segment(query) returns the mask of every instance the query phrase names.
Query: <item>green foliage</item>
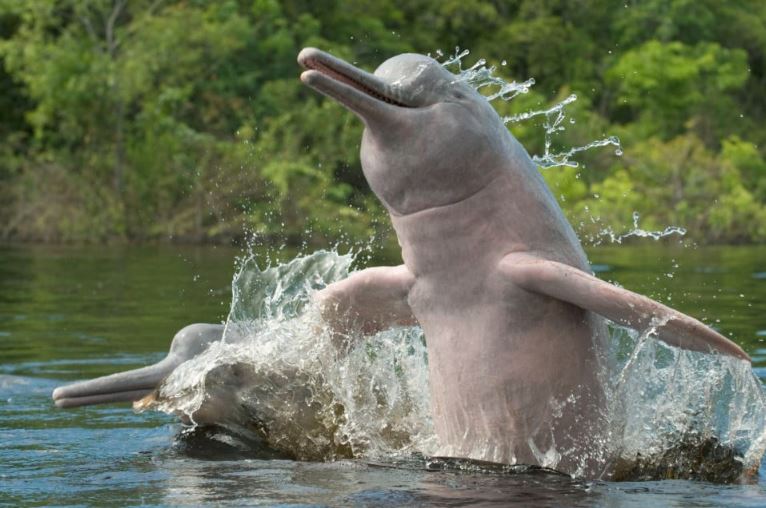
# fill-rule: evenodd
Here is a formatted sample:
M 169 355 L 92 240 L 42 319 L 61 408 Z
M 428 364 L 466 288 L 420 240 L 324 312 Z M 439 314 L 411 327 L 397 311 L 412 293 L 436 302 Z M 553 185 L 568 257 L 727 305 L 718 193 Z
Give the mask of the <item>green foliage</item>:
M 607 0 L 419 1 L 275 0 L 0 0 L 0 239 L 86 242 L 124 240 L 229 241 L 247 231 L 268 241 L 318 245 L 388 236 L 387 248 L 395 248 L 383 212 L 361 175 L 358 152 L 362 125 L 351 114 L 300 85 L 295 57 L 303 46 L 317 46 L 371 69 L 393 54 L 410 51 L 425 53 L 464 47 L 498 65 L 507 79 L 537 79 L 534 91 L 498 108 L 503 115 L 544 108 L 574 92 L 580 99 L 566 111 L 576 121 L 554 137 L 554 149 L 579 146 L 609 134 L 620 135 L 626 151 L 620 159 L 609 148 L 578 154 L 579 167 L 546 169 L 544 175 L 578 230 L 594 239 L 607 227 L 618 233 L 632 228 L 633 212 L 639 212 L 645 230 L 684 225 L 696 240 L 715 242 L 749 242 L 766 240 L 766 99 L 766 3 L 756 0 L 648 0 L 615 3 Z M 542 118 L 510 126 L 532 153 L 543 153 Z
M 714 144 L 719 138 L 722 125 L 731 127 L 739 117 L 733 100 L 729 93 L 741 89 L 748 77 L 746 52 L 741 49 L 726 49 L 715 43 L 701 43 L 691 47 L 677 41 L 667 43 L 651 40 L 636 48 L 625 52 L 606 74 L 606 82 L 618 92 L 614 100 L 616 107 L 628 110 L 630 121 L 637 121 L 643 124 L 645 133 L 661 136 L 667 138 L 682 133 L 687 127 L 687 121 L 696 122 L 698 128 L 706 127 L 706 140 Z
M 714 242 L 766 241 L 766 204 L 753 193 L 759 187 L 750 185 L 747 178 L 742 175 L 753 170 L 760 172 L 759 182 L 766 176 L 762 160 L 752 145 L 735 138 L 724 141 L 725 150 L 719 154 L 710 151 L 699 138 L 690 133 L 665 142 L 655 138 L 651 138 L 628 149 L 620 162 L 607 178 L 591 186 L 591 196 L 576 202 L 571 211 L 581 232 L 592 238 L 599 238 L 605 229 L 611 226 L 615 233 L 623 233 L 632 228 L 631 214 L 637 211 L 641 219 L 640 227 L 647 230 L 662 230 L 669 225 L 683 225 L 695 236 Z

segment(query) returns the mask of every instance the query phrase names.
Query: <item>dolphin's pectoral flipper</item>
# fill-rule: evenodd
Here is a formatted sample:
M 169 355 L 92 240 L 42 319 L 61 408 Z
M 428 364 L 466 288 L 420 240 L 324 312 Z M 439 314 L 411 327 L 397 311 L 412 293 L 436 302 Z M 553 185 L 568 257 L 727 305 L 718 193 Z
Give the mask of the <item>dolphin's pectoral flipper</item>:
M 601 280 L 590 274 L 565 264 L 536 257 L 531 255 L 514 253 L 506 256 L 500 263 L 500 271 L 513 283 L 526 290 L 545 295 L 567 302 L 605 317 L 618 324 L 642 331 L 650 327 L 656 327 L 657 337 L 670 345 L 696 351 L 721 353 L 750 361 L 750 357 L 737 345 L 711 328 L 693 318 L 646 297 Z
M 334 283 L 317 293 L 316 298 L 319 302 L 323 319 L 336 334 L 345 334 L 353 330 L 360 330 L 364 333 L 371 334 L 392 326 L 413 325 L 417 323 L 408 303 L 409 292 L 414 282 L 414 277 L 404 264 L 396 267 L 378 267 L 370 268 L 354 273 L 346 279 Z

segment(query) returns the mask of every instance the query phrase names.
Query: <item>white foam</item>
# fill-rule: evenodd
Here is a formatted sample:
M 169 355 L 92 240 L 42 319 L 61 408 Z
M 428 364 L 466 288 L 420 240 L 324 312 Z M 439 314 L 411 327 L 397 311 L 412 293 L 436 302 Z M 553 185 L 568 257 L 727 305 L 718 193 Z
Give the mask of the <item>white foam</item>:
M 262 270 L 252 257 L 243 262 L 233 282 L 234 294 L 224 340 L 215 344 L 205 353 L 179 367 L 163 384 L 161 410 L 193 415 L 218 395 L 222 381 L 235 406 L 267 428 L 269 444 L 304 459 L 333 459 L 346 454 L 375 457 L 415 453 L 432 454 L 437 450 L 431 419 L 426 348 L 422 332 L 416 327 L 394 329 L 369 337 L 349 337 L 354 346 L 348 353 L 337 350 L 309 299 L 313 291 L 347 275 L 353 258 L 328 251 L 322 251 Z M 592 453 L 606 457 L 658 451 L 691 436 L 716 439 L 720 444 L 734 448 L 748 467 L 758 463 L 766 445 L 766 407 L 763 389 L 747 363 L 727 357 L 679 350 L 653 339 L 654 330 L 665 323 L 657 323 L 642 335 L 613 325 L 609 350 L 612 368 L 603 375 L 608 391 L 608 412 L 611 439 Z M 241 431 L 242 423 L 224 411 L 217 413 L 221 425 Z M 548 450 L 541 453 L 547 463 L 566 451 Z M 231 372 L 239 373 L 235 381 Z

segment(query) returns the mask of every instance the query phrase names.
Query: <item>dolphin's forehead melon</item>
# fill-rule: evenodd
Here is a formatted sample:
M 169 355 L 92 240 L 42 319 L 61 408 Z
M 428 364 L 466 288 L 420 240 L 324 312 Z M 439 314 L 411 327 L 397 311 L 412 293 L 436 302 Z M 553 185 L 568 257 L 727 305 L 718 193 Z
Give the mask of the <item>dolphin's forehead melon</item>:
M 398 85 L 406 88 L 422 82 L 427 81 L 432 83 L 455 77 L 445 69 L 435 60 L 429 57 L 423 55 L 410 53 L 395 56 L 385 61 L 375 70 L 374 74 L 385 81 L 392 85 Z

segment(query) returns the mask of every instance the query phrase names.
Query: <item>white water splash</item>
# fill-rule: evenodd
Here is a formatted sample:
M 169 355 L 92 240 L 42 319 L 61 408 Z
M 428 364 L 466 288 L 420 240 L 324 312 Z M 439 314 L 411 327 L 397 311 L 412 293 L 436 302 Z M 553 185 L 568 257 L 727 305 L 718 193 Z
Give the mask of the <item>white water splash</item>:
M 455 82 L 465 82 L 480 92 L 484 88 L 493 87 L 497 89 L 484 97 L 490 102 L 498 98 L 504 101 L 509 101 L 521 94 L 527 94 L 535 82 L 533 77 L 521 83 L 513 82 L 508 82 L 504 79 L 495 75 L 497 69 L 495 66 L 487 67 L 485 59 L 480 59 L 473 65 L 467 69 L 462 69 L 462 59 L 470 54 L 469 50 L 456 49 L 455 55 L 449 57 L 441 63 L 445 67 L 455 67 L 457 76 Z M 442 58 L 444 53 L 437 51 L 437 57 Z
M 436 443 L 431 420 L 427 357 L 423 333 L 418 327 L 396 328 L 368 337 L 352 333 L 349 350 L 337 347 L 311 302 L 311 295 L 321 287 L 348 274 L 353 257 L 324 251 L 261 270 L 252 256 L 243 262 L 233 282 L 234 295 L 224 339 L 175 370 L 162 385 L 157 409 L 189 417 L 197 423 L 216 424 L 238 434 L 256 433 L 271 447 L 300 459 L 327 460 L 350 456 L 374 458 L 435 453 Z M 712 440 L 736 454 L 746 468 L 756 467 L 766 445 L 766 402 L 761 385 L 747 363 L 729 357 L 678 350 L 654 339 L 655 331 L 664 323 L 658 323 L 641 334 L 613 325 L 608 353 L 611 367 L 604 375 L 611 437 L 599 455 L 630 458 L 658 454 L 691 437 Z
M 623 233 L 616 233 L 612 227 L 606 227 L 600 230 L 596 236 L 588 236 L 589 244 L 593 246 L 600 245 L 605 239 L 612 243 L 620 244 L 625 240 L 629 238 L 649 238 L 655 240 L 659 240 L 673 235 L 684 236 L 687 231 L 685 228 L 677 226 L 668 226 L 662 230 L 658 231 L 649 231 L 639 227 L 640 214 L 635 210 L 632 215 L 633 223 L 633 229 Z
M 577 100 L 577 96 L 572 94 L 547 109 L 533 110 L 510 116 L 502 117 L 505 124 L 521 122 L 544 115 L 545 146 L 543 155 L 532 154 L 532 161 L 543 169 L 562 166 L 571 167 L 578 167 L 579 163 L 570 159 L 577 154 L 595 148 L 614 145 L 616 155 L 621 156 L 623 152 L 619 139 L 615 136 L 610 136 L 559 152 L 551 152 L 554 135 L 565 130 L 564 121 L 566 117 L 565 108 Z M 457 75 L 456 81 L 468 83 L 478 91 L 487 88 L 495 90 L 484 96 L 489 102 L 498 99 L 509 101 L 522 94 L 527 94 L 536 81 L 532 78 L 520 83 L 513 81 L 509 83 L 501 77 L 495 75 L 497 70 L 496 66 L 487 67 L 486 59 L 480 59 L 467 69 L 462 69 L 462 60 L 469 55 L 470 51 L 456 48 L 455 53 L 444 60 L 441 64 L 448 68 L 454 68 Z M 437 58 L 443 58 L 444 54 L 439 49 L 436 53 Z
M 615 367 L 613 381 L 608 386 L 610 425 L 613 436 L 613 455 L 627 458 L 659 456 L 690 443 L 715 443 L 734 455 L 734 460 L 741 463 L 745 471 L 757 469 L 766 447 L 766 394 L 748 362 L 721 355 L 692 352 L 675 348 L 655 339 L 657 329 L 664 323 L 656 323 L 641 334 L 612 324 L 612 342 L 610 347 Z M 686 459 L 692 461 L 699 450 L 689 449 Z M 707 466 L 712 469 L 717 466 L 711 461 Z M 674 460 L 685 459 L 681 455 Z
M 213 345 L 203 354 L 183 364 L 168 377 L 161 388 L 158 409 L 183 416 L 198 424 L 216 424 L 238 434 L 259 433 L 269 446 L 299 459 L 326 460 L 347 456 L 379 457 L 413 452 L 432 453 L 435 441 L 431 423 L 425 345 L 420 328 L 394 328 L 369 337 L 358 334 L 345 338 L 353 345 L 348 351 L 337 346 L 310 300 L 315 291 L 348 275 L 353 256 L 321 251 L 261 270 L 252 256 L 243 262 L 233 281 L 233 300 L 222 341 Z

